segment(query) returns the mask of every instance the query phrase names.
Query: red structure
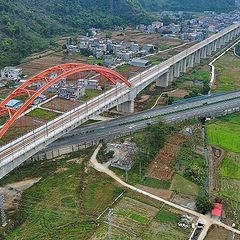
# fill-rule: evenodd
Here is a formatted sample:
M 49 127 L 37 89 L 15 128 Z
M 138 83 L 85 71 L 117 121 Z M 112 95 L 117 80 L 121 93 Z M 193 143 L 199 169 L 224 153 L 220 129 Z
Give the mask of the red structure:
M 89 71 L 93 71 L 103 76 L 116 85 L 117 81 L 121 81 L 125 83 L 128 87 L 132 87 L 129 81 L 116 72 L 110 69 L 104 67 L 85 64 L 73 63 L 65 64 L 55 66 L 45 70 L 42 72 L 34 76 L 14 90 L 13 92 L 0 103 L 0 117 L 7 114 L 9 115 L 9 119 L 4 126 L 0 131 L 0 140 L 6 132 L 23 112 L 32 104 L 37 97 L 38 97 L 49 88 L 53 85 L 60 81 L 60 80 L 76 73 L 84 72 Z M 20 96 L 28 96 L 28 99 L 24 103 L 19 109 L 14 109 L 6 107 L 6 104 L 11 100 Z M 36 91 L 27 88 L 37 82 L 45 82 L 45 84 Z M 57 73 L 56 77 L 52 79 L 48 76 L 53 73 Z
M 222 204 L 218 203 L 214 203 L 214 208 L 211 213 L 212 215 L 213 216 L 219 218 L 221 218 L 222 212 Z

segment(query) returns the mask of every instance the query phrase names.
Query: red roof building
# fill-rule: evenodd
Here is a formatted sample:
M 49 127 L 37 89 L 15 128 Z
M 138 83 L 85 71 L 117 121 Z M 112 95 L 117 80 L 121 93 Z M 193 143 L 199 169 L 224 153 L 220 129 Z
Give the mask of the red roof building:
M 218 203 L 214 203 L 214 208 L 211 213 L 213 217 L 214 216 L 220 218 L 222 214 L 222 204 Z

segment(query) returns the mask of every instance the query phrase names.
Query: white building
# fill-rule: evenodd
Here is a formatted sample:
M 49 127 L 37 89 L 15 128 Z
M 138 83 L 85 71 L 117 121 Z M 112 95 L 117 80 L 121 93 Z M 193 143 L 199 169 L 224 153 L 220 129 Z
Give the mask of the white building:
M 2 69 L 1 72 L 1 77 L 4 78 L 12 80 L 18 80 L 22 77 L 20 77 L 22 74 L 22 70 L 21 68 L 11 67 L 6 67 Z
M 139 44 L 131 43 L 130 49 L 132 50 L 130 51 L 137 52 L 140 50 Z
M 104 55 L 103 57 L 104 61 L 104 65 L 107 66 L 113 66 L 111 65 L 115 64 L 115 60 L 112 55 Z
M 58 91 L 58 96 L 65 99 L 72 100 L 80 99 L 81 97 L 85 95 L 85 87 L 77 84 L 78 85 L 74 85 L 68 84 L 64 86 L 59 88 Z
M 85 88 L 86 89 L 97 90 L 99 85 L 98 80 L 90 79 L 78 79 L 78 85 L 84 86 Z

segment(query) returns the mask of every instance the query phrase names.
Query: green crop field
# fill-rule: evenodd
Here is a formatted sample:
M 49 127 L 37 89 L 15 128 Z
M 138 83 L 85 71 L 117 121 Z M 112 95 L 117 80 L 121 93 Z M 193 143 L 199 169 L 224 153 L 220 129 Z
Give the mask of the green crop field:
M 216 121 L 207 125 L 207 127 L 208 141 L 210 145 L 215 145 L 227 150 L 238 153 L 240 150 L 240 114 L 234 114 L 234 115 L 223 117 L 223 118 Z
M 167 223 L 173 223 L 177 224 L 180 220 L 180 216 L 175 214 L 176 213 L 173 213 L 163 208 L 163 209 L 160 210 L 156 216 L 156 220 L 160 222 Z
M 240 179 L 240 164 L 239 160 L 238 162 L 231 158 L 230 157 L 226 157 L 223 161 L 220 168 L 220 173 L 222 177 L 234 179 Z

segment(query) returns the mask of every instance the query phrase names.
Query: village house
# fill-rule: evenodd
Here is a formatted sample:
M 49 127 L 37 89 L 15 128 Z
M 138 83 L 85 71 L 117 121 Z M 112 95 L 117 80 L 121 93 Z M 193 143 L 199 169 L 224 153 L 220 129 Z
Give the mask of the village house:
M 22 69 L 21 68 L 11 67 L 6 67 L 2 69 L 1 72 L 1 78 L 6 79 L 14 80 L 15 81 L 21 79 L 22 71 Z
M 78 85 L 83 86 L 86 88 L 84 89 L 97 90 L 99 85 L 98 80 L 90 79 L 78 79 Z

